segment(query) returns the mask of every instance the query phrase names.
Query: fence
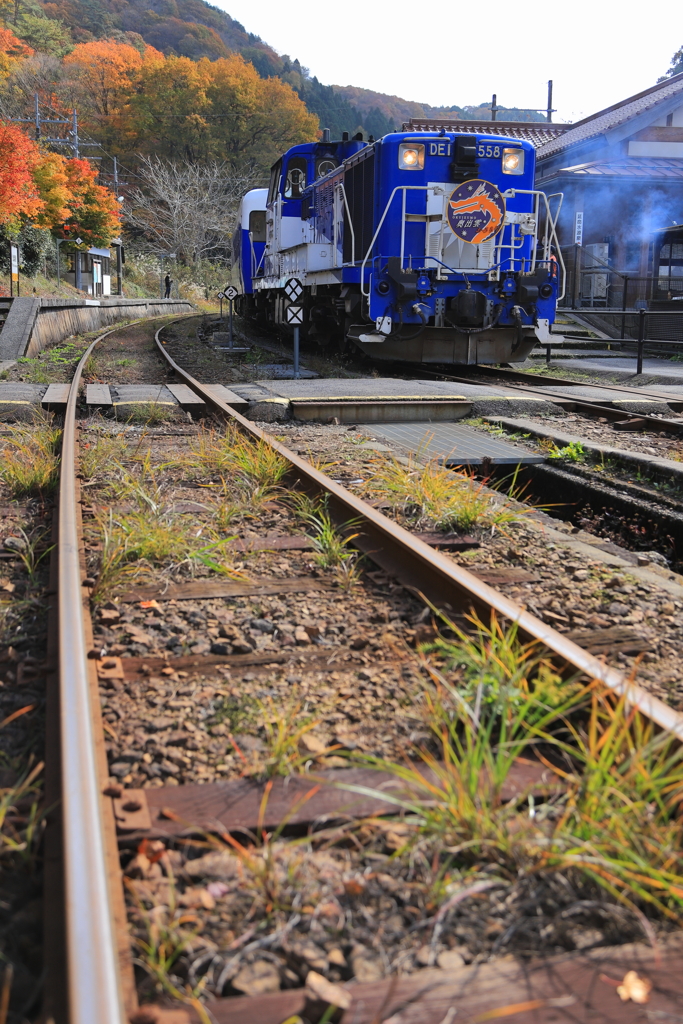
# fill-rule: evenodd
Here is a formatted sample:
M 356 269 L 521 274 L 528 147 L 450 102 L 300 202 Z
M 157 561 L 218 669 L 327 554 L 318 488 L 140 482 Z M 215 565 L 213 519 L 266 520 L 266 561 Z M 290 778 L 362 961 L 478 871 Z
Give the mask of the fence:
M 683 302 L 683 277 L 657 276 L 644 276 L 617 270 L 595 254 L 578 245 L 561 247 L 567 275 L 564 303 L 572 308 L 623 310 L 646 308 L 657 302 Z

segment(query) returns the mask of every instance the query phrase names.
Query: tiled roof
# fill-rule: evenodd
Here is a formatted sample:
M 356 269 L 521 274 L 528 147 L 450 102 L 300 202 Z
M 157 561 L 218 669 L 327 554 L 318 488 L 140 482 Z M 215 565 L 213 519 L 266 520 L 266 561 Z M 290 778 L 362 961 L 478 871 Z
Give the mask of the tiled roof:
M 482 121 L 451 119 L 441 119 L 435 120 L 414 118 L 402 124 L 403 130 L 425 132 L 442 131 L 496 135 L 521 139 L 531 142 L 534 146 L 539 147 L 566 132 L 572 126 L 542 122 Z
M 576 144 L 601 135 L 679 93 L 683 94 L 683 72 L 640 93 L 626 99 L 574 124 L 562 136 L 548 140 L 539 149 L 539 158 L 545 158 Z
M 620 160 L 613 160 L 598 161 L 567 167 L 554 169 L 547 178 L 540 178 L 540 184 L 554 177 L 565 175 L 584 177 L 601 177 L 672 180 L 683 180 L 683 161 L 671 159 L 653 158 L 627 158 Z

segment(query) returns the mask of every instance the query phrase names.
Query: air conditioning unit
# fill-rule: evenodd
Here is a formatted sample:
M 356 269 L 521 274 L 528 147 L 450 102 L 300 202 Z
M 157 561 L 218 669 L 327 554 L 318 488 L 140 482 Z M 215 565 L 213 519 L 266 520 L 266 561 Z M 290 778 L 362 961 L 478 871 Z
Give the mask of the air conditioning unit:
M 608 297 L 609 277 L 605 264 L 608 263 L 610 246 L 606 241 L 601 243 L 592 243 L 584 247 L 581 280 L 581 292 L 582 306 L 606 306 Z

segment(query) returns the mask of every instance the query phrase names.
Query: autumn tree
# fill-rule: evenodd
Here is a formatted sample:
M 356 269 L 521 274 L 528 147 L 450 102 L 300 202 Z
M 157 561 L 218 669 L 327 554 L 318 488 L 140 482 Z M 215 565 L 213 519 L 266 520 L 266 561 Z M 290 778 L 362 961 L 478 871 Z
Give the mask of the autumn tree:
M 34 51 L 22 41 L 9 29 L 0 27 L 0 80 L 7 79 L 19 61 L 31 55 Z
M 40 159 L 40 150 L 19 127 L 0 122 L 0 224 L 19 224 L 20 219 L 40 215 L 44 205 L 33 177 L 33 172 Z
M 120 124 L 120 114 L 136 84 L 138 75 L 146 63 L 158 64 L 164 61 L 163 55 L 151 47 L 145 47 L 143 52 L 131 45 L 113 40 L 96 40 L 77 45 L 62 63 L 75 87 L 74 98 L 84 123 L 97 130 L 105 142 L 116 145 Z
M 236 167 L 247 160 L 262 167 L 268 166 L 285 149 L 292 145 L 317 138 L 318 123 L 291 88 L 277 79 L 261 80 L 253 67 L 235 53 L 227 58 L 194 62 L 187 58 L 170 56 L 161 63 L 150 63 L 141 69 L 124 117 L 125 127 L 131 139 L 135 139 L 140 147 L 171 159 L 194 162 L 227 160 Z
M 120 230 L 120 210 L 116 198 L 109 190 L 97 184 L 97 170 L 87 160 L 79 159 L 65 160 L 64 166 L 69 197 L 68 201 L 69 215 L 65 221 L 60 232 L 63 237 L 74 239 L 80 236 L 85 246 L 107 246 L 113 237 L 117 236 Z
M 35 223 L 40 228 L 52 229 L 59 228 L 71 215 L 70 207 L 72 196 L 66 158 L 61 154 L 50 152 L 43 152 L 33 170 L 33 179 L 42 203 L 42 209 L 35 217 Z

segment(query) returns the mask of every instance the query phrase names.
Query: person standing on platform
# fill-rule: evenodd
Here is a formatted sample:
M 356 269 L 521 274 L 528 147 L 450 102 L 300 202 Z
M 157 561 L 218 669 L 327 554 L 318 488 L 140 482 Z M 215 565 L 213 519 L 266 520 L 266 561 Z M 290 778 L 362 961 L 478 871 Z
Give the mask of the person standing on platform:
M 165 298 L 170 298 L 171 293 L 171 289 L 173 282 L 169 274 L 165 275 Z

